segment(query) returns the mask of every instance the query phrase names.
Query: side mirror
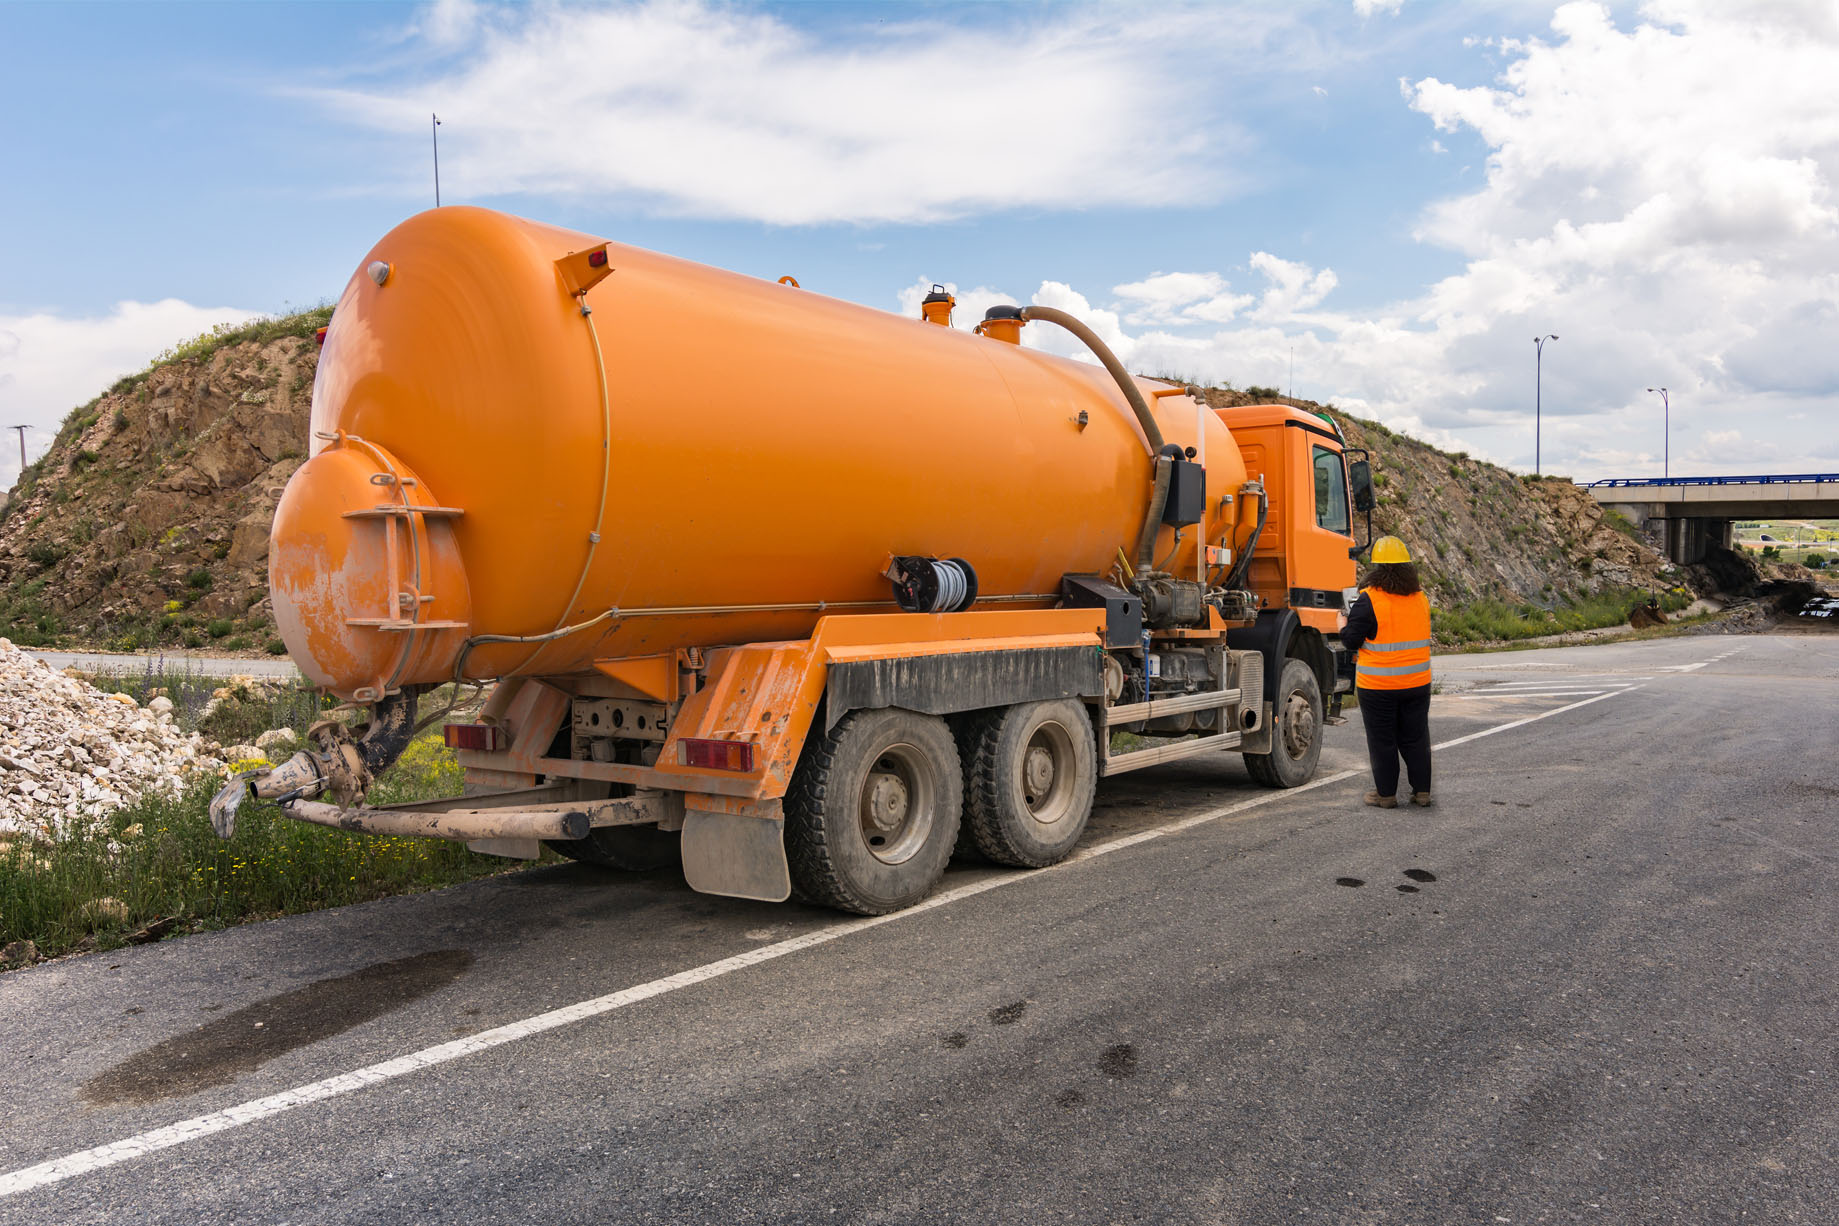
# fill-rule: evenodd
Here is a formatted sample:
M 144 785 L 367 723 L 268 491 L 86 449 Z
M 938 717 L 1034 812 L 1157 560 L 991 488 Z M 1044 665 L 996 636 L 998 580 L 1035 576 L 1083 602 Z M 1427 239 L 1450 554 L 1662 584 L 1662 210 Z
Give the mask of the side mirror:
M 1350 463 L 1348 470 L 1354 509 L 1364 513 L 1372 511 L 1374 504 L 1370 463 L 1365 460 L 1357 460 Z

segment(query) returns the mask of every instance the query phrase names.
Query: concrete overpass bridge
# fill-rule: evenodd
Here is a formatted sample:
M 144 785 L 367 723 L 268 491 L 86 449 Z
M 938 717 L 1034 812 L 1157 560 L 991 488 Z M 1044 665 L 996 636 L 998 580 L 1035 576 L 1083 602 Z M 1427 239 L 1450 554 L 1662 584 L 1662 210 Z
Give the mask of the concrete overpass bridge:
M 1584 484 L 1599 504 L 1619 512 L 1643 529 L 1651 527 L 1663 533 L 1668 559 L 1682 565 L 1702 561 L 1710 544 L 1733 547 L 1732 524 L 1734 520 L 1839 518 L 1839 473 L 1753 476 L 1611 479 Z

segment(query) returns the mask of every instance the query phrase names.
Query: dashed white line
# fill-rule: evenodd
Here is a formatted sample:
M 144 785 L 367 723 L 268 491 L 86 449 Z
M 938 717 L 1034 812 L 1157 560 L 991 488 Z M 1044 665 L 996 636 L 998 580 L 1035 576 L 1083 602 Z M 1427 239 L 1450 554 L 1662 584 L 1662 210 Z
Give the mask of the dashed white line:
M 362 1089 L 612 1011 L 951 904 L 994 889 L 1040 879 L 1052 872 L 1364 774 L 1364 769 L 1347 769 L 1312 781 L 1297 788 L 1270 792 L 1152 829 L 1082 849 L 1054 868 L 987 878 L 937 894 L 911 908 L 888 915 L 854 920 L 772 944 L 389 1060 L 0 1175 L 0 1197 L 18 1194 Z M 1584 707 L 1626 691 L 1616 690 L 1541 712 L 1434 745 L 1433 750 L 1445 750 Z

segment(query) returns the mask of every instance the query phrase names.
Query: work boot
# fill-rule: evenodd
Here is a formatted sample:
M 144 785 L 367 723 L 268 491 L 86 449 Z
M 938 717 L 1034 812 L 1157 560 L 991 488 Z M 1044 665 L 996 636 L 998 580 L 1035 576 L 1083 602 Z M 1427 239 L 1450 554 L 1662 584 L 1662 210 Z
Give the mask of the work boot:
M 1418 792 L 1413 792 L 1411 798 L 1412 803 L 1421 807 L 1428 807 L 1432 805 L 1433 801 L 1432 794 L 1428 791 L 1422 791 Z
M 1382 796 L 1376 791 L 1368 791 L 1363 798 L 1366 805 L 1385 809 L 1392 809 L 1397 807 L 1397 800 L 1395 796 Z

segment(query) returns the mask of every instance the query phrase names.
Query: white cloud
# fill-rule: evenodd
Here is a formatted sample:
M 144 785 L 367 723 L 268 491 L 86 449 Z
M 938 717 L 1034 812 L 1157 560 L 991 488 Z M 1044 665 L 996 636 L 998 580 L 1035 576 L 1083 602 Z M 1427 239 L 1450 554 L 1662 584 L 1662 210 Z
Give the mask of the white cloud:
M 1225 323 L 1256 300 L 1251 295 L 1230 293 L 1229 283 L 1216 273 L 1157 273 L 1142 281 L 1116 286 L 1112 292 L 1119 297 L 1139 304 L 1124 317 L 1130 324 L 1165 324 L 1203 322 Z
M 421 14 L 409 36 L 428 53 L 425 73 L 396 72 L 383 84 L 306 92 L 353 125 L 394 132 L 441 114 L 444 185 L 455 200 L 521 193 L 590 196 L 663 214 L 787 224 L 925 222 L 996 210 L 1108 206 L 1163 207 L 1216 200 L 1244 183 L 1226 164 L 1248 139 L 1221 109 L 1206 75 L 1167 71 L 1167 48 L 1180 45 L 1188 55 L 1254 55 L 1296 19 L 1277 10 L 1220 21 L 1206 10 L 1064 10 L 998 16 L 993 25 L 894 20 L 822 39 L 775 15 L 694 0 L 661 0 L 608 7 L 485 8 L 458 0 L 446 0 Z
M 49 445 L 66 415 L 124 375 L 143 369 L 157 354 L 222 322 L 240 323 L 257 317 L 257 313 L 233 308 L 204 308 L 170 298 L 155 303 L 121 302 L 104 317 L 74 318 L 45 314 L 0 317 L 0 403 L 7 405 L 4 426 L 26 424 L 28 457 L 35 460 Z M 10 487 L 19 475 L 17 436 L 9 429 L 0 440 L 0 488 Z
M 1401 9 L 1403 0 L 1354 0 L 1353 8 L 1357 16 L 1364 18 L 1370 17 L 1379 12 L 1383 12 L 1396 15 Z
M 1259 303 L 1254 316 L 1260 320 L 1273 321 L 1287 319 L 1322 302 L 1339 282 L 1332 269 L 1313 270 L 1305 265 L 1284 260 L 1265 252 L 1252 253 L 1249 262 L 1252 268 L 1264 275 L 1270 284 Z
M 1492 84 L 1463 87 L 1428 78 L 1402 87 L 1406 101 L 1440 132 L 1469 132 L 1490 148 L 1482 183 L 1427 210 L 1417 236 L 1462 255 L 1463 268 L 1411 297 L 1356 311 L 1333 306 L 1336 274 L 1260 250 L 1247 263 L 1266 284 L 1212 324 L 1195 307 L 1231 293 L 1219 273 L 1166 271 L 1114 288 L 1116 310 L 1093 311 L 1120 355 L 1137 370 L 1284 387 L 1293 348 L 1297 394 L 1341 404 L 1438 443 L 1531 469 L 1537 382 L 1541 466 L 1578 477 L 1659 475 L 1665 455 L 1674 472 L 1839 471 L 1839 108 L 1832 105 L 1832 65 L 1839 60 L 1839 11 L 1828 6 L 1659 0 L 1623 29 L 1599 3 L 1567 3 L 1553 14 L 1551 40 L 1491 40 L 1479 50 L 1506 67 Z M 1536 379 L 1532 337 L 1557 332 Z M 1050 283 L 1037 298 L 1084 302 L 1075 288 Z M 1671 388 L 1671 418 L 1645 387 Z

